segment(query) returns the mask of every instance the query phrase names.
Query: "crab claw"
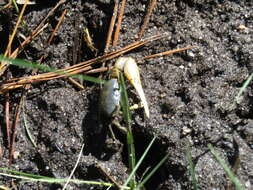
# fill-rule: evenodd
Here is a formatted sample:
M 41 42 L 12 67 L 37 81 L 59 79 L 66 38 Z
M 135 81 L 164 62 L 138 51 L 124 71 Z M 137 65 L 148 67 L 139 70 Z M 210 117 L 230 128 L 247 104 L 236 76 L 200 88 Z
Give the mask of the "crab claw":
M 148 119 L 149 117 L 149 110 L 146 98 L 141 84 L 139 69 L 134 59 L 130 57 L 121 57 L 116 61 L 115 66 L 116 68 L 122 71 L 124 71 L 124 74 L 126 77 L 134 87 L 139 95 L 144 108 L 145 114 Z

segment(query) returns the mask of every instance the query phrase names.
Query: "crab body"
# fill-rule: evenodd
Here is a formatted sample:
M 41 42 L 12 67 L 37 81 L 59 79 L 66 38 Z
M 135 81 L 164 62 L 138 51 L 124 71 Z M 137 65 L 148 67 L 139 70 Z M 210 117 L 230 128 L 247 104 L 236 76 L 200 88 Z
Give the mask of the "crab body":
M 116 78 L 112 78 L 105 83 L 100 93 L 100 103 L 99 101 L 100 109 L 100 113 L 104 116 L 108 118 L 111 117 L 117 108 L 118 107 L 119 107 L 121 95 L 120 97 L 120 91 L 118 81 Z

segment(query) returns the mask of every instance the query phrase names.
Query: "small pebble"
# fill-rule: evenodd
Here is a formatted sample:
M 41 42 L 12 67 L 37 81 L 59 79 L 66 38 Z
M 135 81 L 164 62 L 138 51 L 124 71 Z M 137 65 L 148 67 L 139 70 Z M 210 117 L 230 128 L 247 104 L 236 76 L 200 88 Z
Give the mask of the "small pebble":
M 182 135 L 186 135 L 190 133 L 191 133 L 192 130 L 191 129 L 187 127 L 183 127 L 182 131 Z

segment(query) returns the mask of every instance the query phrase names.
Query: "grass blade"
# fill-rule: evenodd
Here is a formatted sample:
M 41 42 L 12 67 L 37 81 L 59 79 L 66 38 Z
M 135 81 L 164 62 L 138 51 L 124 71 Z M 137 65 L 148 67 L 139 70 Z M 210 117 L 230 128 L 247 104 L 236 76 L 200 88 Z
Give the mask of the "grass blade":
M 37 179 L 44 178 L 51 178 L 49 177 L 43 176 L 31 174 L 18 171 L 12 170 L 5 168 L 0 168 L 0 170 L 1 170 L 7 174 L 7 172 L 13 174 L 18 175 L 22 177 L 22 176 L 25 177 Z
M 7 173 L 0 172 L 0 175 L 13 178 L 30 181 L 31 182 L 38 182 L 55 183 L 60 183 L 58 184 L 66 183 L 68 180 L 68 178 L 54 178 L 43 176 L 31 174 L 26 173 L 12 170 L 7 169 L 3 168 L 0 168 L 0 170 L 1 170 Z M 104 182 L 91 181 L 74 179 L 70 179 L 69 182 L 77 184 L 83 184 L 94 185 L 98 185 L 110 187 L 114 185 L 113 184 Z
M 189 145 L 186 152 L 186 156 L 189 163 L 189 171 L 192 179 L 193 187 L 194 185 L 194 190 L 198 190 L 198 182 L 196 176 L 195 170 L 195 166 L 192 160 L 191 151 Z
M 15 8 L 17 13 L 20 13 L 20 11 L 17 5 L 16 0 L 12 0 L 12 4 L 13 4 Z
M 240 89 L 240 90 L 237 95 L 235 99 L 235 101 L 238 105 L 240 102 L 240 100 L 241 96 L 248 86 L 251 81 L 253 77 L 253 72 L 248 78 L 243 84 L 243 85 Z
M 121 95 L 121 105 L 123 112 L 124 121 L 126 122 L 127 126 L 127 135 L 128 153 L 129 167 L 132 172 L 135 167 L 136 162 L 135 153 L 134 140 L 131 127 L 131 113 L 129 107 L 130 107 L 129 104 L 128 97 L 125 84 L 125 81 L 122 73 L 120 73 L 120 77 L 119 79 L 120 83 Z M 130 179 L 130 187 L 133 188 L 136 186 L 136 181 L 134 176 L 133 175 Z
M 228 176 L 229 178 L 235 186 L 237 190 L 244 190 L 244 189 L 237 177 L 236 177 L 230 169 L 226 164 L 224 160 L 219 156 L 217 152 L 216 152 L 211 144 L 208 144 L 208 148 L 209 148 L 211 152 L 214 157 L 222 167 Z
M 135 174 L 140 165 L 143 161 L 147 154 L 154 142 L 156 138 L 157 137 L 154 137 L 151 142 L 150 142 L 148 146 L 145 150 L 140 159 L 134 168 L 131 172 L 128 178 L 125 182 L 123 186 L 127 186 L 129 182 Z
M 129 108 L 130 106 L 129 107 L 129 102 L 127 93 L 126 88 L 125 81 L 122 73 L 120 73 L 120 77 L 119 82 L 120 80 L 121 97 L 121 106 L 123 110 L 123 116 L 128 128 L 130 128 L 127 130 L 131 130 L 131 113 Z
M 142 180 L 144 181 L 141 181 L 141 184 L 140 182 L 136 188 L 137 189 L 139 189 L 144 186 L 144 185 L 153 175 L 160 167 L 168 158 L 169 156 L 168 154 L 152 169 L 154 170 L 150 170 L 152 171 Z

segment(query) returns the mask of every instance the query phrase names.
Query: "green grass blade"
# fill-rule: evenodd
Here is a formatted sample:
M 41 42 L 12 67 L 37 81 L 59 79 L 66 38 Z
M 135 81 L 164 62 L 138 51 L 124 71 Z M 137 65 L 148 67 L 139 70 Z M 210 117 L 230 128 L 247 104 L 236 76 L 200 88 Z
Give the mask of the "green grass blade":
M 121 93 L 121 105 L 123 112 L 124 121 L 126 122 L 127 126 L 127 135 L 128 153 L 129 167 L 132 172 L 135 167 L 136 161 L 135 153 L 134 140 L 131 127 L 131 113 L 129 107 L 130 107 L 129 104 L 128 97 L 126 89 L 125 81 L 122 73 L 120 73 L 120 78 L 119 78 Z M 136 186 L 136 181 L 134 175 L 131 179 L 130 177 L 130 187 L 133 188 Z
M 49 72 L 50 71 L 56 71 L 56 69 L 54 68 L 52 68 L 48 66 L 35 63 L 20 59 L 15 59 L 9 58 L 2 56 L 0 56 L 0 61 L 8 62 L 10 64 L 22 67 L 33 69 L 38 69 L 40 70 Z
M 12 2 L 15 8 L 17 13 L 20 13 L 20 11 L 16 3 L 16 0 L 12 0 Z
M 91 181 L 74 179 L 62 178 L 54 178 L 43 176 L 31 174 L 26 173 L 12 170 L 7 169 L 3 168 L 0 168 L 3 172 L 0 172 L 0 175 L 13 178 L 24 180 L 32 182 L 39 182 L 54 183 L 58 183 L 62 184 L 67 182 L 69 179 L 69 182 L 77 184 L 81 184 L 96 185 L 106 186 L 108 187 L 113 186 L 113 184 L 104 182 Z M 124 189 L 129 189 L 126 187 L 121 187 Z
M 128 151 L 129 166 L 132 172 L 132 170 L 133 170 L 136 164 L 135 148 L 134 144 L 134 140 L 133 136 L 132 131 L 128 131 L 127 133 L 127 137 Z
M 134 168 L 131 172 L 128 178 L 125 182 L 123 186 L 127 186 L 129 182 L 135 174 L 140 165 L 143 161 L 147 154 L 154 142 L 156 138 L 157 137 L 154 137 L 151 142 L 150 142 L 148 146 L 145 150 L 141 157 Z
M 119 78 L 121 93 L 121 106 L 123 110 L 123 115 L 124 119 L 128 126 L 126 127 L 130 128 L 127 130 L 131 130 L 131 113 L 129 108 L 130 106 L 129 107 L 129 102 L 127 93 L 126 88 L 125 81 L 122 73 L 120 73 L 120 80 Z
M 51 178 L 43 176 L 38 177 L 40 178 L 35 178 L 23 176 L 10 174 L 0 172 L 0 175 L 13 178 L 24 180 L 32 182 L 37 182 L 54 183 L 60 183 L 58 184 L 66 183 L 68 179 L 66 178 Z M 104 182 L 89 181 L 83 180 L 71 179 L 70 182 L 72 183 L 79 184 L 83 184 L 94 185 L 109 186 L 107 187 L 113 186 L 113 184 Z
M 7 172 L 13 174 L 15 174 L 21 176 L 32 178 L 36 179 L 45 178 L 51 178 L 49 177 L 43 176 L 31 174 L 18 171 L 12 170 L 5 168 L 0 168 L 0 170 L 4 171 L 2 172 Z
M 238 105 L 240 102 L 240 100 L 241 96 L 248 86 L 251 81 L 253 77 L 253 72 L 248 78 L 243 84 L 243 85 L 240 89 L 240 90 L 237 95 L 235 99 L 235 101 Z
M 86 81 L 92 82 L 100 84 L 102 84 L 105 82 L 104 80 L 89 76 L 85 75 L 76 75 L 78 74 L 71 75 L 66 72 L 60 71 L 55 68 L 50 67 L 48 66 L 35 63 L 27 61 L 20 59 L 13 59 L 2 56 L 0 56 L 0 61 L 8 62 L 9 64 L 32 69 L 38 69 L 47 72 L 54 72 L 58 74 L 65 75 L 69 77 L 80 79 L 80 78 Z
M 152 171 L 146 176 L 145 177 L 141 182 L 141 183 L 138 184 L 136 188 L 137 190 L 144 186 L 144 185 L 153 175 L 161 166 L 168 158 L 169 156 L 168 154 L 152 169 L 154 170 L 150 170 Z
M 198 190 L 198 182 L 196 176 L 195 170 L 195 166 L 192 160 L 191 151 L 189 145 L 186 152 L 186 156 L 189 163 L 189 171 L 192 179 L 193 187 L 194 185 L 194 190 Z
M 228 176 L 229 178 L 235 186 L 237 190 L 244 190 L 244 189 L 237 177 L 236 177 L 230 169 L 226 164 L 224 160 L 219 156 L 217 152 L 216 152 L 211 144 L 208 144 L 208 148 L 209 148 L 211 152 L 214 157 L 222 167 Z

